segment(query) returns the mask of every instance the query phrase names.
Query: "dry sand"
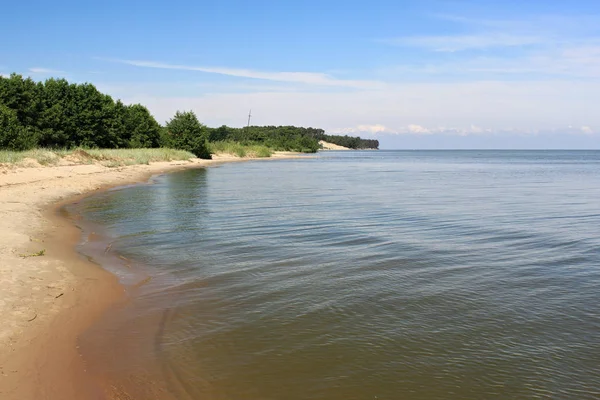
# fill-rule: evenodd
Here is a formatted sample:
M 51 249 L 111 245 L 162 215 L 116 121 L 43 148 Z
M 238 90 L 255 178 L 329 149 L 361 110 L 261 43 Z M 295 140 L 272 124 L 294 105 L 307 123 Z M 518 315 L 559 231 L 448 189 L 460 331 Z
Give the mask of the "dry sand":
M 104 167 L 98 164 L 24 168 L 0 168 L 0 314 L 2 318 L 0 326 L 0 400 L 55 399 L 102 399 L 103 395 L 100 383 L 96 385 L 86 372 L 76 346 L 77 337 L 109 306 L 123 296 L 123 289 L 112 275 L 77 255 L 73 248 L 79 239 L 79 231 L 67 220 L 57 215 L 58 206 L 100 189 L 147 180 L 150 176 L 179 169 L 214 165 L 220 163 L 244 160 L 231 156 L 215 156 L 213 160 L 200 160 L 168 162 L 113 168 Z M 276 153 L 272 159 L 295 157 L 289 153 Z
M 350 148 L 338 145 L 321 140 L 319 143 L 323 148 L 323 150 L 351 150 Z

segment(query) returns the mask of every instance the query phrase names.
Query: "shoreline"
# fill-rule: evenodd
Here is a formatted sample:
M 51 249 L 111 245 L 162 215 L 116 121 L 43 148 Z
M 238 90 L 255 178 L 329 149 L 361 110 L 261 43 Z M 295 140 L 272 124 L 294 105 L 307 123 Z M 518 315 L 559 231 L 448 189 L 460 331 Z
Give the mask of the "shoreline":
M 153 176 L 190 168 L 202 168 L 232 162 L 242 162 L 258 159 L 216 155 L 213 160 L 200 160 L 165 162 L 114 168 L 105 167 L 97 164 L 68 166 L 11 169 L 2 171 L 0 178 L 0 220 L 0 283 L 3 289 L 0 293 L 0 309 L 4 322 L 0 328 L 0 398 L 5 399 L 104 399 L 104 386 L 88 374 L 77 347 L 77 338 L 107 310 L 124 297 L 124 288 L 113 274 L 81 256 L 74 248 L 81 239 L 81 232 L 72 221 L 60 214 L 61 208 L 99 191 L 125 185 L 146 182 Z M 274 160 L 306 157 L 293 153 L 275 153 L 273 157 L 257 160 Z

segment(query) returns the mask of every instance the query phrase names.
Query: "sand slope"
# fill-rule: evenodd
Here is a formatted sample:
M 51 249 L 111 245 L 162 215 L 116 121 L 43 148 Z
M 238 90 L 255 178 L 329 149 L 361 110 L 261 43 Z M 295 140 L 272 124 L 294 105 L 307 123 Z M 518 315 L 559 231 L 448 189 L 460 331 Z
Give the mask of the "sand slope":
M 323 148 L 323 150 L 351 150 L 350 148 L 338 145 L 321 140 L 319 143 Z

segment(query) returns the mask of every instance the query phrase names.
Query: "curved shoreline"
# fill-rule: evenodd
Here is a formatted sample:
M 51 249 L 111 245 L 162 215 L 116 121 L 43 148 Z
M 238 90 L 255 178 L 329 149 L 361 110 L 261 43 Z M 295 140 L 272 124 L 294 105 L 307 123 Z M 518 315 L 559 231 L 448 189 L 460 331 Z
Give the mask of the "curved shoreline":
M 188 168 L 200 168 L 224 163 L 250 160 L 229 156 L 218 156 L 211 160 L 200 160 L 157 163 L 116 168 L 108 168 L 96 164 L 58 167 L 27 168 L 4 171 L 0 178 L 0 230 L 0 310 L 4 322 L 0 327 L 0 397 L 5 400 L 18 399 L 103 399 L 103 385 L 88 375 L 77 348 L 77 338 L 106 310 L 123 296 L 123 289 L 115 276 L 80 256 L 74 249 L 80 238 L 81 232 L 73 223 L 59 214 L 61 207 L 74 202 L 97 191 L 119 186 L 147 181 L 152 176 Z M 278 153 L 271 159 L 294 158 L 299 157 L 291 153 Z

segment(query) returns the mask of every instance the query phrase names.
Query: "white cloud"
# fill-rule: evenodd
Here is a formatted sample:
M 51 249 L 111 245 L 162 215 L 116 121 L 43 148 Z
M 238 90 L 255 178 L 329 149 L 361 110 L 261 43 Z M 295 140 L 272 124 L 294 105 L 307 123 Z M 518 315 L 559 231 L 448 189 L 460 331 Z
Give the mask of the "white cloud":
M 330 130 L 342 128 L 349 133 L 362 131 L 377 134 L 383 132 L 410 133 L 409 125 L 414 125 L 412 131 L 422 131 L 467 132 L 471 135 L 510 130 L 522 132 L 545 131 L 570 126 L 600 127 L 600 115 L 597 111 L 597 106 L 600 102 L 600 81 L 577 81 L 542 80 L 536 81 L 495 82 L 491 81 L 446 83 L 410 83 L 393 85 L 384 90 L 366 90 L 347 93 L 306 91 L 206 93 L 201 96 L 171 96 L 163 94 L 162 86 L 154 94 L 150 86 L 135 90 L 128 87 L 120 89 L 116 86 L 98 85 L 113 95 L 129 102 L 146 104 L 161 122 L 172 117 L 176 110 L 194 110 L 202 121 L 212 126 L 226 125 L 241 126 L 246 123 L 248 108 L 253 110 L 255 124 L 270 125 L 291 124 L 307 126 L 315 126 Z
M 598 25 L 600 25 L 600 15 L 528 15 L 520 18 L 506 19 L 499 19 L 450 15 L 433 15 L 433 18 L 447 21 L 455 24 L 455 28 L 448 28 L 450 34 L 434 35 L 408 36 L 388 39 L 383 42 L 395 45 L 418 47 L 428 50 L 441 51 L 482 50 L 518 47 L 561 47 L 566 44 L 575 44 L 583 42 L 589 42 L 591 38 L 598 42 Z
M 428 134 L 432 132 L 428 129 L 423 127 L 423 126 L 415 124 L 411 124 L 406 128 L 408 132 L 412 133 L 421 134 Z
M 60 74 L 64 73 L 64 71 L 38 67 L 33 67 L 28 69 L 29 72 L 35 74 Z
M 568 78 L 600 78 L 600 32 L 597 28 L 600 24 L 600 15 L 581 15 L 577 16 L 555 15 L 536 15 L 517 18 L 511 20 L 467 17 L 450 15 L 437 15 L 433 17 L 456 24 L 448 28 L 448 34 L 438 35 L 411 36 L 388 39 L 386 43 L 432 52 L 441 51 L 458 53 L 451 56 L 443 55 L 429 59 L 425 64 L 411 63 L 383 69 L 383 73 L 395 73 L 399 76 L 414 74 L 459 77 L 472 80 L 484 77 L 496 79 L 515 79 L 522 75 L 534 76 L 539 80 L 539 74 Z M 465 50 L 476 50 L 477 56 Z
M 360 134 L 364 136 L 375 136 L 382 133 L 396 133 L 385 126 L 381 124 L 371 124 L 373 125 L 366 124 L 362 124 L 354 127 L 336 128 L 328 128 L 329 132 L 333 134 L 350 135 L 358 135 Z
M 296 83 L 320 86 L 328 86 L 343 87 L 361 89 L 373 89 L 380 88 L 384 86 L 383 82 L 364 80 L 348 80 L 335 78 L 330 75 L 322 73 L 302 72 L 274 72 L 258 71 L 247 69 L 241 69 L 222 67 L 193 66 L 163 63 L 151 61 L 129 60 L 119 60 L 111 59 L 111 61 L 134 66 L 148 68 L 193 71 L 238 77 L 272 81 Z
M 415 124 L 409 124 L 396 129 L 386 128 L 375 132 L 368 128 L 374 125 L 361 125 L 354 127 L 330 129 L 331 133 L 367 136 L 378 136 L 375 134 L 390 136 L 404 136 L 408 135 L 413 136 L 462 136 L 460 137 L 490 135 L 534 136 L 546 134 L 573 134 L 594 135 L 595 131 L 590 126 L 584 126 L 577 128 L 571 126 L 550 128 L 542 130 L 534 129 L 506 127 L 494 128 L 485 128 L 471 124 L 470 126 L 460 127 L 436 126 L 427 127 Z
M 587 126 L 584 126 L 580 127 L 580 132 L 583 134 L 590 135 L 594 135 L 595 133 L 595 132 L 591 127 Z
M 399 129 L 394 133 L 401 134 L 426 135 L 432 135 L 439 134 L 444 135 L 467 136 L 485 134 L 491 134 L 495 132 L 490 128 L 483 128 L 474 124 L 464 127 L 449 127 L 445 126 L 425 127 L 421 125 L 414 124 L 410 124 L 407 126 Z M 507 128 L 501 128 L 504 130 Z
M 532 50 L 521 55 L 512 57 L 486 56 L 471 57 L 458 61 L 434 63 L 430 61 L 426 64 L 418 65 L 400 65 L 379 70 L 379 74 L 390 79 L 404 78 L 416 75 L 419 76 L 465 78 L 471 80 L 486 78 L 504 80 L 535 76 L 538 80 L 540 75 L 567 78 L 600 78 L 600 44 L 596 45 L 589 44 L 581 45 L 564 44 L 557 47 Z
M 410 124 L 394 129 L 386 127 L 380 124 L 376 124 L 374 125 L 359 125 L 355 127 L 341 128 L 329 130 L 334 133 L 347 134 L 364 135 L 373 136 L 377 134 L 396 135 L 417 135 L 415 136 L 440 134 L 447 135 L 457 135 L 464 136 L 472 134 L 477 134 L 485 132 L 491 133 L 491 130 L 485 130 L 481 128 L 473 126 L 466 128 L 450 128 L 441 126 L 435 127 L 426 127 L 416 124 Z M 374 129 L 374 127 L 379 127 L 378 129 Z
M 498 32 L 485 33 L 466 35 L 423 36 L 403 37 L 385 40 L 385 42 L 393 45 L 404 46 L 420 47 L 439 52 L 453 52 L 467 50 L 479 50 L 503 47 L 513 47 L 531 45 L 543 43 L 544 39 L 540 37 L 527 35 L 515 35 Z
M 360 125 L 356 128 L 362 132 L 368 132 L 374 134 L 387 131 L 388 129 L 383 125 L 379 124 L 376 124 L 372 125 Z

